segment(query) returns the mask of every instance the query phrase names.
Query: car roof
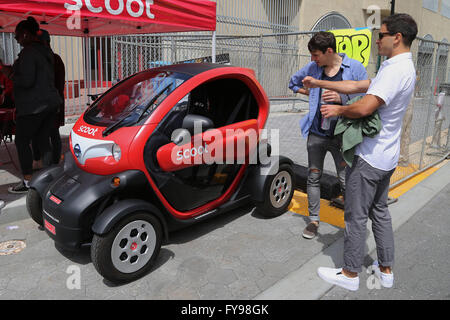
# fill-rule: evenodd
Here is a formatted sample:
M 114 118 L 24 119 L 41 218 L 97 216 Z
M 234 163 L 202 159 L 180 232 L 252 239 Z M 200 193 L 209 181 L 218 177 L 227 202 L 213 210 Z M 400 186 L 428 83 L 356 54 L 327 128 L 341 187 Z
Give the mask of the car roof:
M 204 72 L 213 69 L 224 68 L 228 67 L 232 67 L 234 66 L 218 64 L 210 63 L 181 63 L 183 64 L 178 64 L 163 66 L 155 68 L 153 69 L 158 69 L 162 71 L 169 71 L 183 73 L 188 74 L 193 76 Z

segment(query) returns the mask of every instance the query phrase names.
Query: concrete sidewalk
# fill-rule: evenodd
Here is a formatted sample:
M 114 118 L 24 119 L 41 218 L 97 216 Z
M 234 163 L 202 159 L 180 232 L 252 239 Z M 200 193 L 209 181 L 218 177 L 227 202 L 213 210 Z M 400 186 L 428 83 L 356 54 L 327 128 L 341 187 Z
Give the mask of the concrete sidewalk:
M 255 299 L 266 299 L 270 300 L 277 299 L 319 299 L 327 293 L 333 286 L 320 279 L 317 275 L 317 269 L 320 267 L 341 267 L 343 264 L 343 236 L 331 245 L 315 256 L 302 266 L 260 294 L 255 297 Z M 450 184 L 450 161 L 436 172 L 400 197 L 397 202 L 389 206 L 389 208 L 392 218 L 394 233 L 406 222 L 430 202 L 436 196 Z M 367 227 L 367 231 L 366 252 L 371 253 L 376 249 L 375 241 L 371 229 L 371 221 L 369 220 Z M 366 283 L 365 278 L 360 279 L 360 287 Z M 448 208 L 444 206 L 439 209 L 448 213 Z

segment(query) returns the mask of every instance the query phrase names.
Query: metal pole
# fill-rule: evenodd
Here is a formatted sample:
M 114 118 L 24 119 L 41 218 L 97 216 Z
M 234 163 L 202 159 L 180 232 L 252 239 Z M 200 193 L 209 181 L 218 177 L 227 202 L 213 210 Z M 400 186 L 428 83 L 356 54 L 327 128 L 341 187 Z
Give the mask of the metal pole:
M 262 61 L 263 55 L 262 51 L 263 47 L 263 39 L 261 34 L 259 42 L 259 50 L 258 67 L 258 78 L 259 82 L 262 82 Z
M 216 63 L 216 31 L 213 31 L 212 34 L 212 63 Z
M 75 86 L 75 74 L 74 51 L 75 53 L 74 47 L 74 43 L 75 42 L 71 41 L 71 76 L 70 78 L 72 86 L 72 97 L 70 98 L 68 94 L 67 96 L 67 100 L 70 101 L 72 111 L 73 110 L 75 110 L 77 106 L 76 107 Z M 68 81 L 69 81 L 69 77 L 67 76 Z M 68 87 L 69 85 L 66 81 L 67 85 Z M 67 66 L 66 69 L 68 69 Z
M 450 151 L 450 118 L 449 120 L 449 124 L 447 132 L 447 138 L 445 146 L 445 151 L 448 152 Z M 450 92 L 447 92 L 445 96 L 444 95 L 444 100 L 442 108 L 446 108 L 450 108 L 450 106 L 448 103 L 448 102 L 450 99 Z M 450 112 L 447 112 L 447 115 L 450 115 Z M 442 109 L 444 110 L 446 109 Z
M 9 62 L 6 60 L 7 58 L 6 54 L 7 50 L 5 35 L 5 33 L 2 33 L 3 47 L 3 56 L 2 58 L 4 63 L 8 64 Z
M 445 151 L 448 152 L 449 152 L 450 148 L 450 120 L 449 122 L 449 126 L 447 132 L 447 139 L 445 147 Z
M 79 62 L 81 58 L 81 64 L 77 63 L 78 65 L 78 108 L 80 112 L 80 113 L 84 111 L 86 106 L 85 101 L 85 96 L 81 94 L 82 82 L 83 81 L 85 81 L 85 75 L 84 75 L 82 70 L 84 70 L 83 66 L 84 62 L 83 45 L 83 41 L 84 40 L 80 39 L 76 41 L 77 43 L 77 52 L 78 62 Z
M 424 138 L 423 140 L 421 152 L 419 165 L 419 169 L 421 169 L 423 160 L 424 152 L 426 144 L 426 140 L 429 128 L 430 117 L 434 98 L 433 94 L 434 90 L 435 79 L 437 75 L 438 64 L 439 54 L 439 44 L 438 47 L 436 51 L 435 52 L 436 55 L 435 60 L 435 64 L 431 81 L 430 88 L 428 106 L 427 120 L 425 126 Z
M 171 40 L 171 62 L 173 65 L 176 61 L 177 59 L 176 50 L 177 52 L 177 47 L 175 38 L 172 35 Z
M 117 45 L 115 40 L 116 38 L 116 36 L 112 36 L 111 39 L 111 60 L 110 58 L 111 64 L 111 79 L 112 83 L 115 83 L 116 78 L 117 80 L 116 70 L 117 66 L 116 55 Z

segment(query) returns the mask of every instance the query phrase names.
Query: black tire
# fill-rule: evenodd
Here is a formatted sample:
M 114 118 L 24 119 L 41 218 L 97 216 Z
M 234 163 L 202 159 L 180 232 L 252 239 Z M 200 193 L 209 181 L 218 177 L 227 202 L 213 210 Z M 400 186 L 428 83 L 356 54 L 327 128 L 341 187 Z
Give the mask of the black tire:
M 142 212 L 137 212 L 128 216 L 119 222 L 111 231 L 104 235 L 94 235 L 91 248 L 91 259 L 97 271 L 106 279 L 112 282 L 120 283 L 133 281 L 145 275 L 153 266 L 161 248 L 163 234 L 161 224 L 157 218 L 150 213 Z M 143 241 L 141 237 L 147 232 L 147 242 Z M 133 251 L 132 248 L 135 243 L 137 246 Z M 149 251 L 143 253 L 144 247 Z M 131 234 L 135 228 L 137 233 Z M 133 262 L 134 257 L 138 258 Z M 130 246 L 130 240 L 133 241 Z
M 29 188 L 26 199 L 26 205 L 28 212 L 30 216 L 35 222 L 41 226 L 43 226 L 42 202 L 42 200 L 39 194 L 35 189 Z
M 293 196 L 295 185 L 295 177 L 291 165 L 287 164 L 281 164 L 277 173 L 267 178 L 264 188 L 264 201 L 256 203 L 256 212 L 262 216 L 269 218 L 273 218 L 279 216 L 287 211 Z

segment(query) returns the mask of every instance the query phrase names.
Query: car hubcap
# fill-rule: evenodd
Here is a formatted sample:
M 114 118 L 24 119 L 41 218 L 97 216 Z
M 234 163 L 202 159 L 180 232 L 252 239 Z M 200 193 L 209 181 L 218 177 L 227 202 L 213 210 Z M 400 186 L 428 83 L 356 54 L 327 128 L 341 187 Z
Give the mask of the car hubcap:
M 116 269 L 123 273 L 132 273 L 137 271 L 146 265 L 152 256 L 156 246 L 156 233 L 151 223 L 141 220 L 133 221 L 123 227 L 116 236 L 113 243 L 111 253 L 112 263 Z
M 275 177 L 272 182 L 270 190 L 270 200 L 273 207 L 279 208 L 285 205 L 289 198 L 292 186 L 292 181 L 291 177 L 289 173 L 285 171 L 280 171 Z

